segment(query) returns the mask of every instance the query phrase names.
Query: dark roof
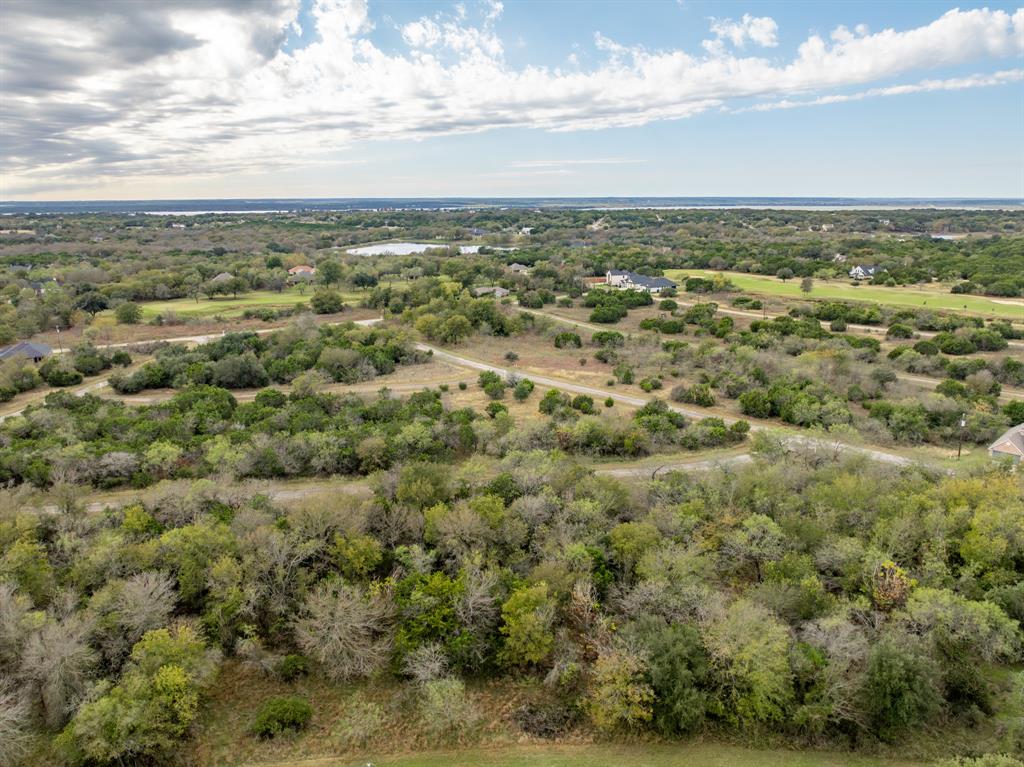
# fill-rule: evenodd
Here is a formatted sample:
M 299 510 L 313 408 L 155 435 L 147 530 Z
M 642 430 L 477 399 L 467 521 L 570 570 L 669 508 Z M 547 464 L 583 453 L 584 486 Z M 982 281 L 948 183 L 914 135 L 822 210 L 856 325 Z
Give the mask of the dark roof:
M 11 346 L 0 349 L 0 359 L 10 359 L 20 355 L 31 359 L 35 359 L 47 356 L 52 353 L 52 349 L 47 345 L 39 343 L 26 341 L 21 341 Z
M 629 276 L 631 282 L 646 288 L 656 288 L 677 287 L 676 283 L 664 277 L 654 277 L 633 273 L 632 272 Z

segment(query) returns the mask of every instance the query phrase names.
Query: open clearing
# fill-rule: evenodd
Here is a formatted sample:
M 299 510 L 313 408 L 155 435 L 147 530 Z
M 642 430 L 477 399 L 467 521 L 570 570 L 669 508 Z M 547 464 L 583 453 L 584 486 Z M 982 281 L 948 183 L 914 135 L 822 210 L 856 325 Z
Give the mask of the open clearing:
M 263 290 L 241 294 L 237 297 L 200 298 L 198 302 L 192 298 L 186 298 L 140 303 L 143 321 L 149 321 L 158 315 L 173 312 L 182 317 L 190 318 L 219 316 L 228 317 L 241 316 L 246 310 L 266 308 L 286 308 L 309 301 L 315 290 L 313 286 L 308 286 L 302 294 L 297 288 L 290 288 L 280 292 Z M 358 300 L 359 293 L 351 291 L 341 291 L 346 302 L 352 303 Z
M 601 744 L 553 746 L 504 746 L 499 749 L 478 749 L 436 752 L 409 756 L 350 760 L 331 758 L 274 763 L 265 767 L 364 767 L 369 764 L 379 767 L 889 767 L 917 765 L 921 762 L 899 761 L 846 753 L 751 749 L 716 743 L 695 743 L 664 745 L 635 745 L 629 746 Z
M 848 281 L 828 281 L 815 279 L 812 291 L 807 295 L 800 290 L 800 279 L 794 278 L 784 282 L 773 276 L 695 269 L 669 269 L 664 272 L 667 277 L 680 283 L 689 276 L 711 277 L 722 272 L 738 289 L 747 292 L 796 298 L 859 301 L 890 305 L 919 307 L 951 311 L 963 311 L 987 317 L 1024 321 L 1024 301 L 1009 299 L 994 299 L 981 296 L 949 293 L 948 286 L 924 287 L 886 287 L 863 284 L 854 286 Z

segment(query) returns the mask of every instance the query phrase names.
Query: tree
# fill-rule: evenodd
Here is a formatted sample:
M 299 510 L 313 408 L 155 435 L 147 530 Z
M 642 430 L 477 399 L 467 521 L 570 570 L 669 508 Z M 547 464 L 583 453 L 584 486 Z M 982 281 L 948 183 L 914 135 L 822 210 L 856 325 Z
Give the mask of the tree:
M 231 293 L 233 297 L 237 298 L 238 294 L 241 293 L 248 292 L 249 288 L 248 282 L 240 277 L 236 276 L 224 282 L 224 290 Z
M 343 270 L 340 264 L 334 260 L 326 260 L 317 264 L 317 273 L 321 282 L 325 285 L 330 286 L 341 281 L 343 274 Z
M 61 621 L 51 618 L 38 630 L 31 634 L 22 653 L 20 676 L 30 693 L 40 702 L 47 727 L 57 727 L 63 725 L 85 695 L 96 664 L 96 654 L 87 643 L 92 626 L 83 617 L 73 616 Z
M 367 590 L 335 580 L 322 582 L 306 597 L 295 624 L 295 635 L 298 646 L 305 654 L 317 662 L 332 679 L 341 680 L 368 676 L 381 667 L 390 655 L 392 643 L 391 621 L 392 609 L 389 598 L 379 591 Z
M 523 587 L 515 591 L 504 604 L 501 611 L 503 622 L 500 630 L 505 639 L 501 657 L 508 666 L 539 664 L 545 661 L 553 650 L 555 637 L 552 628 L 555 612 L 555 601 L 549 596 L 547 583 L 542 582 L 533 586 Z
M 76 307 L 85 311 L 93 317 L 99 312 L 108 308 L 109 304 L 108 299 L 102 294 L 95 291 L 90 291 L 79 296 L 74 303 Z
M 881 739 L 891 740 L 906 730 L 924 723 L 939 707 L 941 698 L 938 689 L 938 674 L 933 662 L 906 636 L 886 636 L 871 649 L 868 660 L 864 690 L 865 703 L 873 727 Z
M 622 650 L 611 650 L 600 653 L 594 665 L 592 684 L 585 702 L 585 707 L 596 727 L 602 731 L 609 732 L 622 728 L 635 728 L 651 720 L 653 715 L 652 705 L 655 697 L 652 687 L 645 679 L 647 668 L 642 658 L 635 654 Z
M 161 761 L 176 752 L 198 713 L 201 695 L 213 681 L 219 658 L 191 628 L 183 626 L 173 633 L 165 629 L 148 632 L 134 647 L 127 667 L 119 683 L 96 699 L 84 704 L 58 739 L 77 763 L 131 763 Z
M 787 267 L 783 267 L 777 271 L 776 276 L 781 280 L 785 282 L 786 281 L 794 276 L 793 270 Z
M 697 630 L 690 625 L 666 624 L 660 617 L 644 616 L 626 628 L 625 633 L 647 652 L 648 677 L 655 695 L 653 710 L 654 721 L 659 731 L 667 735 L 682 734 L 695 731 L 703 720 L 708 697 L 704 690 L 709 672 L 708 658 Z
M 805 276 L 801 281 L 800 288 L 803 293 L 808 294 L 812 292 L 813 288 L 813 278 L 809 276 Z
M 142 311 L 138 304 L 131 302 L 124 302 L 117 306 L 115 313 L 118 323 L 123 324 L 137 324 L 141 319 L 142 315 Z
M 713 668 L 719 684 L 721 700 L 726 717 L 741 726 L 783 722 L 794 696 L 789 655 L 789 636 L 787 628 L 765 608 L 740 598 L 709 628 L 707 639 Z

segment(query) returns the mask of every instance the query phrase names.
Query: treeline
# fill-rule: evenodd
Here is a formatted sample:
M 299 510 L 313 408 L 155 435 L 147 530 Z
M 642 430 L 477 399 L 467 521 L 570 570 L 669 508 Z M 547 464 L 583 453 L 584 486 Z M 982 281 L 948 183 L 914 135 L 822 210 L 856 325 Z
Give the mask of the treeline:
M 0 753 L 12 759 L 34 731 L 53 738 L 36 753 L 83 765 L 159 760 L 180 753 L 226 656 L 284 681 L 312 672 L 343 684 L 395 677 L 406 684 L 404 712 L 434 738 L 471 737 L 479 713 L 463 682 L 466 677 L 532 679 L 511 719 L 527 734 L 553 738 L 581 729 L 614 738 L 651 731 L 669 739 L 707 733 L 778 734 L 791 743 L 871 748 L 878 740 L 902 744 L 926 729 L 968 735 L 977 724 L 1002 717 L 988 747 L 1012 753 L 1024 747 L 1024 724 L 1014 712 L 1024 615 L 1024 499 L 1015 477 L 997 470 L 957 478 L 854 460 L 788 453 L 779 445 L 762 439 L 754 465 L 708 471 L 699 481 L 677 472 L 635 485 L 596 475 L 551 451 L 516 452 L 491 467 L 472 463 L 454 468 L 421 454 L 378 475 L 370 501 L 335 496 L 289 509 L 209 482 L 169 484 L 127 507 L 98 514 L 9 512 L 0 521 L 0 673 L 10 680 L 0 703 L 7 729 Z M 305 726 L 318 703 L 294 697 L 271 699 L 247 727 L 265 737 Z
M 109 384 L 118 393 L 136 393 L 145 389 L 210 385 L 227 389 L 262 388 L 271 383 L 291 383 L 304 374 L 307 385 L 328 381 L 352 384 L 393 372 L 398 366 L 423 362 L 427 356 L 413 349 L 409 339 L 394 330 L 348 324 L 315 326 L 307 322 L 298 322 L 288 328 L 262 335 L 250 332 L 226 334 L 221 338 L 190 348 L 184 344 L 161 345 L 154 351 L 155 361 L 148 362 L 132 373 L 111 375 Z

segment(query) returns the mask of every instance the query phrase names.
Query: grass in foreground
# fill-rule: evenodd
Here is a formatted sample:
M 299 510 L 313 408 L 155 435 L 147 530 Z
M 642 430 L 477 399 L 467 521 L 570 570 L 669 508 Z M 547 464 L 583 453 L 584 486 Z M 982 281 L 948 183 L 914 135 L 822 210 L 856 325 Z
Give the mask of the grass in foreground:
M 285 308 L 308 302 L 316 289 L 309 285 L 302 294 L 295 288 L 290 288 L 281 292 L 273 291 L 254 291 L 233 297 L 200 298 L 198 302 L 193 298 L 185 298 L 141 303 L 143 322 L 149 321 L 158 315 L 173 312 L 184 318 L 200 318 L 217 316 L 230 317 L 240 317 L 247 309 L 276 308 Z M 358 294 L 350 291 L 342 291 L 343 298 L 350 304 L 358 300 Z
M 723 272 L 736 287 L 745 292 L 796 298 L 858 301 L 899 306 L 907 306 L 940 310 L 966 312 L 990 318 L 1001 318 L 1024 322 L 1024 303 L 1013 299 L 994 299 L 981 296 L 948 293 L 948 286 L 929 287 L 886 287 L 863 284 L 855 286 L 848 281 L 836 281 L 814 280 L 812 291 L 806 294 L 800 290 L 800 279 L 794 278 L 784 282 L 777 277 L 733 272 Z M 688 276 L 710 277 L 720 272 L 697 269 L 675 269 L 665 271 L 666 276 L 680 283 Z
M 327 759 L 275 763 L 266 767 L 362 767 L 370 764 L 379 767 L 898 767 L 909 767 L 923 763 L 866 756 L 847 753 L 751 749 L 716 743 L 693 743 L 664 745 L 612 745 L 608 744 L 511 746 L 494 749 L 472 749 L 380 758 L 366 757 L 357 760 Z

